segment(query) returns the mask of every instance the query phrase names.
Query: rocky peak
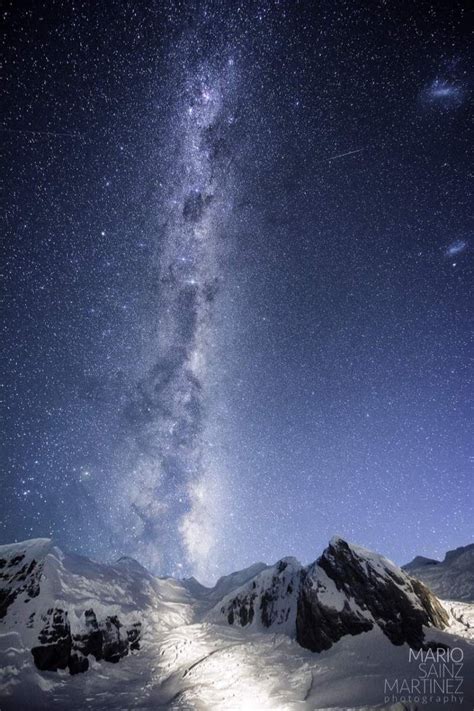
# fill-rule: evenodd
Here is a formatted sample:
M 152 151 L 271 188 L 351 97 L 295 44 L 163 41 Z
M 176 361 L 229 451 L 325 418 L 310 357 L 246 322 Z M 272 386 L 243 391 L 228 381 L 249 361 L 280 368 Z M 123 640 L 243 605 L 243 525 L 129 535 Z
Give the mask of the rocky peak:
M 225 620 L 229 624 L 244 627 L 250 625 L 274 631 L 283 631 L 292 636 L 303 646 L 313 651 L 328 649 L 344 635 L 355 635 L 371 629 L 377 624 L 394 645 L 406 643 L 415 648 L 421 648 L 424 638 L 423 626 L 444 627 L 448 620 L 446 611 L 427 588 L 411 578 L 399 568 L 383 557 L 335 537 L 317 561 L 306 568 L 292 558 L 283 559 L 228 595 L 211 613 L 211 618 Z
M 211 620 L 219 622 L 223 618 L 231 625 L 235 624 L 242 627 L 252 626 L 258 629 L 270 629 L 286 633 L 294 629 L 296 610 L 296 601 L 299 588 L 302 565 L 295 558 L 284 558 L 272 566 L 266 567 L 238 588 L 233 590 L 223 598 L 219 602 L 211 611 L 209 616 Z
M 376 623 L 393 644 L 408 643 L 411 647 L 421 648 L 424 638 L 423 626 L 433 626 L 442 628 L 447 624 L 448 616 L 444 609 L 428 589 L 420 585 L 387 559 L 358 546 L 351 545 L 339 538 L 334 538 L 313 567 L 302 586 L 299 602 L 297 624 L 297 637 L 302 645 L 316 651 L 326 647 L 332 635 L 334 641 L 344 634 L 354 634 L 371 629 Z M 330 581 L 329 590 L 338 591 L 340 608 L 328 605 L 326 585 L 322 596 L 315 582 L 319 583 L 321 569 Z M 317 621 L 318 625 L 311 624 L 308 618 L 309 609 Z M 329 624 L 323 624 L 329 614 Z

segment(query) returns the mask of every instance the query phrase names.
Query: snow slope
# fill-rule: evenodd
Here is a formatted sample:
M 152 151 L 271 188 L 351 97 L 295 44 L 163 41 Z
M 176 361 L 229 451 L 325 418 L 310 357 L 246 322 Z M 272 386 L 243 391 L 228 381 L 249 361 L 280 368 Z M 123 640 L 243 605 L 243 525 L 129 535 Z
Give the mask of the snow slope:
M 418 665 L 410 661 L 410 646 L 397 637 L 403 633 L 418 654 L 421 633 L 422 653 L 432 643 L 459 648 L 464 658 L 463 703 L 443 708 L 473 708 L 474 690 L 468 680 L 468 670 L 474 669 L 473 606 L 452 601 L 439 611 L 437 598 L 420 590 L 407 575 L 383 557 L 334 538 L 318 560 L 306 568 L 290 557 L 270 566 L 259 564 L 220 579 L 214 588 L 206 588 L 194 580 L 155 579 L 133 559 L 122 559 L 112 565 L 103 565 L 63 552 L 46 538 L 0 547 L 0 710 L 25 709 L 209 709 L 244 711 L 319 709 L 403 708 L 385 689 L 397 680 L 419 678 Z M 38 669 L 31 650 L 40 647 L 39 657 L 57 670 Z M 428 710 L 440 707 L 434 698 L 421 707 Z M 310 651 L 324 642 L 321 652 Z M 87 659 L 88 670 L 78 668 Z M 250 620 L 250 600 L 255 612 Z M 404 626 L 417 630 L 414 636 Z M 92 611 L 97 624 L 91 625 Z

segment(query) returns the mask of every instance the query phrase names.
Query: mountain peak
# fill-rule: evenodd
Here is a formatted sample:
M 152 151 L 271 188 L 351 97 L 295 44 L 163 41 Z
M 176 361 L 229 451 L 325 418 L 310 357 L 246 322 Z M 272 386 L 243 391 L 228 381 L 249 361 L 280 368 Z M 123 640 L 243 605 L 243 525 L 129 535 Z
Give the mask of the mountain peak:
M 409 574 L 425 583 L 437 595 L 446 600 L 474 601 L 474 543 L 447 552 L 443 561 L 435 560 L 420 556 L 415 557 L 412 561 L 403 567 Z
M 377 648 L 376 661 L 386 678 L 392 667 L 382 660 L 391 658 L 405 643 L 416 649 L 427 649 L 430 645 L 451 643 L 450 628 L 457 624 L 454 633 L 467 636 L 466 608 L 452 618 L 440 602 L 424 585 L 381 556 L 335 536 L 317 561 L 305 567 L 295 557 L 285 557 L 269 567 L 261 562 L 222 577 L 213 588 L 206 588 L 193 579 L 154 578 L 136 561 L 126 555 L 111 565 L 104 565 L 73 554 L 64 554 L 47 538 L 0 547 L 0 665 L 6 670 L 14 708 L 32 707 L 23 702 L 22 691 L 29 684 L 30 699 L 43 693 L 41 708 L 52 708 L 50 689 L 61 696 L 62 709 L 69 689 L 81 695 L 81 708 L 89 707 L 89 692 L 97 693 L 97 708 L 103 708 L 104 679 L 109 678 L 114 690 L 125 678 L 128 694 L 135 694 L 135 701 L 120 706 L 130 708 L 140 696 L 137 684 L 143 685 L 143 675 L 159 673 L 162 682 L 153 687 L 157 695 L 146 708 L 167 707 L 178 694 L 213 688 L 207 673 L 219 681 L 219 695 L 207 700 L 203 708 L 215 708 L 222 702 L 221 681 L 230 675 L 228 704 L 218 707 L 234 709 L 236 675 L 249 682 L 248 669 L 259 668 L 258 678 L 268 678 L 269 670 L 279 678 L 291 668 L 298 674 L 287 687 L 304 683 L 299 700 L 313 694 L 313 677 L 328 658 L 336 667 L 351 647 L 351 658 L 364 657 L 371 642 Z M 68 669 L 71 675 L 89 671 L 91 664 L 100 666 L 100 674 L 88 674 L 87 684 L 68 687 L 67 677 L 48 674 L 46 685 L 42 673 Z M 461 576 L 460 563 L 469 559 L 469 546 L 448 567 Z M 300 648 L 316 653 L 335 648 L 329 656 L 313 657 Z M 250 707 L 267 708 L 261 699 L 249 698 Z M 301 675 L 302 653 L 310 673 Z M 120 663 L 118 672 L 109 670 Z
M 470 556 L 474 556 L 474 543 L 462 546 L 452 550 L 446 552 L 445 557 L 443 562 L 449 564 L 456 560 L 462 556 L 468 555 Z
M 146 575 L 151 576 L 151 573 L 135 559 L 133 557 L 125 556 L 121 556 L 115 561 L 114 566 L 118 566 L 124 569 L 131 571 L 136 571 Z
M 408 570 L 428 565 L 436 565 L 440 564 L 440 561 L 422 556 L 418 555 L 409 563 L 403 566 L 403 569 Z
M 332 536 L 329 542 L 329 546 L 334 547 L 346 546 L 350 546 L 350 544 L 342 537 L 338 535 L 333 535 L 335 536 Z

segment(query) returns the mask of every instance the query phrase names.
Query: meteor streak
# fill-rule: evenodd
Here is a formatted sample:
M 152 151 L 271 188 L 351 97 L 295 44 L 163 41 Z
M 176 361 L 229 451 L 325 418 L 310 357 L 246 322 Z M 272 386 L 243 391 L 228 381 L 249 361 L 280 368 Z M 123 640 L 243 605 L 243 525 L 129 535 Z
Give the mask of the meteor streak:
M 346 152 L 345 153 L 336 155 L 325 160 L 331 161 L 348 156 L 362 152 L 365 148 L 362 148 L 358 149 Z
M 75 138 L 82 138 L 82 135 L 78 133 L 55 131 L 32 130 L 28 129 L 14 129 L 6 127 L 0 127 L 0 132 L 4 133 L 23 134 L 37 135 L 54 136 L 65 136 Z

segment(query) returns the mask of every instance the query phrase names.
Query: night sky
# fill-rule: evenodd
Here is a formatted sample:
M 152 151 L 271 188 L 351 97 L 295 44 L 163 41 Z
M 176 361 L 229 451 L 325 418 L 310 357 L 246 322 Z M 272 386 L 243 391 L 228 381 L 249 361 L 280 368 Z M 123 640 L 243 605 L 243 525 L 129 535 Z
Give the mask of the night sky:
M 158 574 L 195 575 L 205 582 L 261 559 L 270 563 L 287 554 L 313 561 L 334 533 L 383 553 L 401 565 L 418 553 L 436 557 L 472 538 L 472 488 L 469 452 L 469 307 L 473 238 L 471 193 L 473 129 L 467 3 L 324 0 L 89 2 L 4 2 L 2 16 L 6 37 L 1 132 L 6 211 L 3 229 L 2 406 L 1 542 L 51 535 L 60 546 L 103 560 L 132 555 Z

